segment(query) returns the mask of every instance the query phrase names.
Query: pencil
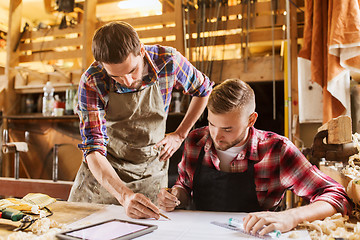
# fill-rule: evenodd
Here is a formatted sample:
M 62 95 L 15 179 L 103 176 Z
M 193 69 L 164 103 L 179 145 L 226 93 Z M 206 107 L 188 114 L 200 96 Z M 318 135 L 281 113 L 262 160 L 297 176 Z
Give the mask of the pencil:
M 172 220 L 170 218 L 165 215 L 161 213 L 159 213 L 159 215 L 169 220 Z

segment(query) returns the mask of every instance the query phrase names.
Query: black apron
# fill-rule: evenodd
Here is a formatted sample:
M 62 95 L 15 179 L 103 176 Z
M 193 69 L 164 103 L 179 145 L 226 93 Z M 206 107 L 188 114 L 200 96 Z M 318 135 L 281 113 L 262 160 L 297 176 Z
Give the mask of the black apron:
M 197 167 L 194 174 L 193 185 L 193 199 L 196 210 L 232 212 L 254 212 L 263 210 L 260 206 L 258 202 L 254 177 L 254 161 L 248 161 L 248 169 L 244 172 L 232 173 L 219 171 L 215 169 L 207 167 L 202 164 L 204 156 L 204 148 L 202 148 L 198 160 Z

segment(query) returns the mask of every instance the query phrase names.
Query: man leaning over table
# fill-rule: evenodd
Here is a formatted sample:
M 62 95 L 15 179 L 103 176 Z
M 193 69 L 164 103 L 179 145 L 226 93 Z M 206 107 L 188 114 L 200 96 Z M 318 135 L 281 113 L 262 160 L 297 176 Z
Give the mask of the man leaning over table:
M 208 126 L 194 130 L 190 133 L 185 141 L 184 151 L 182 159 L 178 166 L 179 176 L 175 185 L 170 189 L 162 189 L 158 195 L 158 204 L 161 209 L 172 212 L 180 201 L 180 207 L 187 206 L 192 199 L 196 210 L 250 212 L 244 219 L 244 228 L 247 232 L 265 234 L 275 230 L 283 232 L 289 231 L 305 220 L 310 221 L 321 219 L 339 212 L 343 214 L 350 214 L 352 204 L 343 187 L 310 163 L 289 139 L 272 132 L 258 130 L 253 127 L 258 115 L 255 111 L 255 94 L 248 84 L 238 79 L 230 79 L 215 87 L 210 95 L 207 106 L 208 110 Z M 283 211 L 276 211 L 287 189 L 311 202 L 308 205 Z
M 92 50 L 95 60 L 82 76 L 79 85 L 78 113 L 80 120 L 80 130 L 83 141 L 78 147 L 84 152 L 85 159 L 78 172 L 68 200 L 74 201 L 109 204 L 119 204 L 123 205 L 128 216 L 135 218 L 159 218 L 159 208 L 153 204 L 160 189 L 167 186 L 168 159 L 178 149 L 192 127 L 202 113 L 206 106 L 208 96 L 212 89 L 212 84 L 206 76 L 192 66 L 188 60 L 173 48 L 156 45 L 145 45 L 140 42 L 138 35 L 131 25 L 118 21 L 106 24 L 97 30 L 92 40 Z M 186 114 L 176 131 L 165 136 L 165 127 L 172 91 L 175 86 L 183 89 L 185 94 L 193 96 Z

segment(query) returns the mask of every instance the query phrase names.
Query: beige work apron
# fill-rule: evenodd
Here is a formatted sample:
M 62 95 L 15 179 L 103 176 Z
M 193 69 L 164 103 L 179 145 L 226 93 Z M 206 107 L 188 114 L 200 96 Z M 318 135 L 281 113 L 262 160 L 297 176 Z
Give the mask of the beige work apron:
M 168 172 L 168 161 L 164 162 L 159 162 L 159 150 L 156 150 L 152 147 L 165 136 L 166 119 L 166 114 L 164 110 L 164 104 L 157 81 L 151 86 L 136 92 L 119 94 L 115 93 L 114 86 L 110 87 L 108 106 L 106 112 L 106 125 L 109 142 L 107 146 L 107 158 L 121 179 L 130 189 L 136 193 L 142 193 L 156 203 L 156 196 L 161 188 L 167 187 L 168 181 L 167 170 Z M 68 201 L 92 202 L 94 203 L 113 204 L 120 204 L 110 193 L 99 184 L 90 171 L 86 163 L 82 163 L 74 182 Z

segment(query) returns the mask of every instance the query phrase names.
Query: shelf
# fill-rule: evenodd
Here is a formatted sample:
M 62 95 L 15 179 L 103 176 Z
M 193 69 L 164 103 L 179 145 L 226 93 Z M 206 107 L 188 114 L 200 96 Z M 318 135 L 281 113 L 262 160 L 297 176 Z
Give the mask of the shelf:
M 4 119 L 11 120 L 67 120 L 78 119 L 78 115 L 72 115 L 54 116 L 43 116 L 42 113 L 33 113 L 31 114 L 12 115 L 7 116 L 3 116 Z

